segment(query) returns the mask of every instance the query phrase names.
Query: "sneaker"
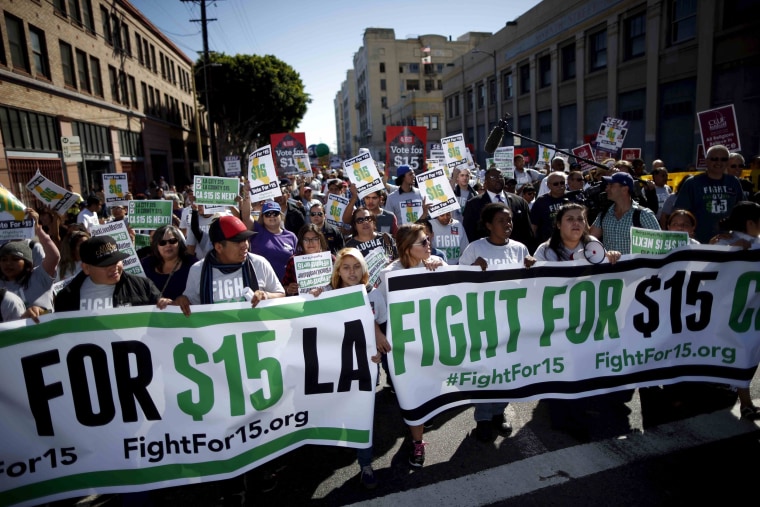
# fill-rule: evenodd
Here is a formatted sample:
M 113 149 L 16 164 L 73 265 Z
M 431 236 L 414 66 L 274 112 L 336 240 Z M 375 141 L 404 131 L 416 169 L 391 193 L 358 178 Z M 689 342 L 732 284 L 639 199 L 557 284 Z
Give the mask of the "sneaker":
M 507 435 L 511 434 L 513 428 L 510 422 L 505 413 L 497 415 L 492 418 L 492 424 L 495 429 L 501 433 Z
M 741 418 L 748 420 L 754 421 L 760 419 L 760 408 L 753 405 L 749 405 L 741 408 L 740 412 L 741 414 Z
M 425 458 L 425 448 L 426 442 L 422 441 L 413 441 L 413 449 L 409 456 L 409 464 L 416 468 L 420 468 L 423 466 Z
M 368 489 L 374 489 L 378 483 L 371 465 L 362 466 L 361 470 L 360 481 L 363 486 Z
M 493 442 L 495 438 L 494 429 L 492 422 L 487 420 L 485 421 L 476 421 L 476 427 L 474 430 L 474 435 L 476 439 L 482 442 L 487 443 Z

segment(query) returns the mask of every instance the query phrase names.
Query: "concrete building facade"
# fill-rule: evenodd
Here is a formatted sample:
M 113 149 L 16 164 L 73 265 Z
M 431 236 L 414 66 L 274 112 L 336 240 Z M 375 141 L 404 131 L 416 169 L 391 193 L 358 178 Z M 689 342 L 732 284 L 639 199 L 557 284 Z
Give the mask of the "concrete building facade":
M 385 127 L 392 125 L 426 126 L 428 130 L 428 143 L 439 141 L 443 130 L 443 75 L 446 69 L 470 50 L 490 37 L 491 33 L 468 32 L 454 40 L 449 37 L 438 35 L 411 36 L 405 39 L 396 39 L 394 29 L 378 28 L 367 28 L 364 33 L 363 44 L 354 55 L 352 84 L 347 82 L 352 79 L 350 71 L 340 93 L 342 100 L 336 102 L 336 119 L 338 131 L 338 153 L 345 158 L 357 155 L 359 146 L 368 148 L 376 161 L 386 161 Z
M 756 2 L 737 0 L 697 1 L 675 0 L 544 0 L 481 44 L 444 75 L 445 135 L 460 133 L 476 148 L 476 160 L 483 166 L 487 155 L 482 146 L 500 113 L 511 113 L 510 125 L 513 132 L 562 148 L 577 147 L 595 136 L 605 115 L 629 121 L 626 147 L 641 148 L 646 163 L 660 157 L 670 169 L 684 169 L 696 162 L 697 145 L 701 143 L 697 112 L 729 104 L 735 107 L 744 158 L 760 152 L 760 22 L 752 7 Z M 511 145 L 513 136 L 506 135 L 502 145 Z
M 131 191 L 140 193 L 161 176 L 178 185 L 189 182 L 199 154 L 194 125 L 196 108 L 193 87 L 193 62 L 126 0 L 3 0 L 0 17 L 0 181 L 20 197 L 29 198 L 23 188 L 37 170 L 60 185 L 71 184 L 75 191 L 87 193 L 99 186 L 103 172 L 127 172 Z M 79 163 L 63 163 L 61 136 L 80 136 L 84 161 Z

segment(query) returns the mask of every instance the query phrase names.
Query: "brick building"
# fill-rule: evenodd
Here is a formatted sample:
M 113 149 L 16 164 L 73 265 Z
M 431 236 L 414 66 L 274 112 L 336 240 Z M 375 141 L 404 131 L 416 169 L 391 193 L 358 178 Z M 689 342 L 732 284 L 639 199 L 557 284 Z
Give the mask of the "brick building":
M 75 191 L 86 193 L 100 186 L 102 172 L 127 172 L 131 191 L 143 192 L 152 181 L 164 176 L 167 181 L 179 185 L 189 183 L 198 157 L 192 72 L 193 62 L 126 0 L 3 0 L 0 17 L 0 182 L 21 198 L 25 198 L 24 185 L 38 170 L 60 185 L 71 184 Z M 80 136 L 83 163 L 63 163 L 61 136 Z

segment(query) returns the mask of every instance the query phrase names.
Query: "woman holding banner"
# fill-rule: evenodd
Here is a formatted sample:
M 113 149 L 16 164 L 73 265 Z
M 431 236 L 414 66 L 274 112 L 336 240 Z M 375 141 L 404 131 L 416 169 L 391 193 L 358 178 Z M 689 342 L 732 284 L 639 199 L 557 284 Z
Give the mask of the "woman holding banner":
M 399 258 L 384 269 L 381 275 L 381 285 L 379 289 L 385 290 L 385 274 L 391 271 L 423 267 L 432 271 L 445 264 L 441 258 L 431 254 L 432 245 L 423 225 L 419 224 L 405 224 L 399 227 L 396 237 L 397 241 Z M 409 456 L 409 462 L 412 467 L 419 468 L 423 466 L 425 458 L 425 443 L 423 439 L 424 425 L 409 426 L 412 439 L 413 449 Z
M 289 260 L 285 268 L 285 273 L 282 282 L 287 296 L 297 295 L 299 292 L 295 267 L 295 256 L 312 254 L 329 251 L 329 247 L 326 239 L 320 230 L 319 226 L 310 223 L 303 226 L 299 231 L 295 254 Z M 335 262 L 335 256 L 332 256 L 333 262 Z
M 368 267 L 361 252 L 355 248 L 344 248 L 336 255 L 330 285 L 322 289 L 315 289 L 310 292 L 316 297 L 325 290 L 338 289 L 362 284 L 366 287 L 368 298 L 373 309 L 375 324 L 375 339 L 377 354 L 371 358 L 373 362 L 378 363 L 382 355 L 391 351 L 391 347 L 385 336 L 387 317 L 385 300 L 381 290 L 373 288 L 369 281 L 369 272 Z M 360 480 L 361 484 L 368 489 L 374 489 L 378 484 L 372 467 L 373 447 L 357 450 L 357 460 L 361 469 Z
M 172 225 L 165 225 L 156 230 L 151 237 L 150 248 L 150 254 L 140 260 L 146 277 L 154 283 L 161 293 L 161 297 L 174 300 L 184 293 L 190 268 L 199 259 L 187 252 L 187 246 L 184 237 L 179 229 Z
M 585 206 L 574 203 L 562 205 L 555 216 L 555 224 L 550 238 L 539 246 L 534 254 L 536 261 L 557 261 L 580 260 L 586 259 L 585 248 L 590 241 L 599 241 L 588 233 L 589 227 L 587 221 L 587 210 Z M 614 263 L 621 257 L 621 253 L 616 251 L 606 251 L 605 256 L 610 263 Z

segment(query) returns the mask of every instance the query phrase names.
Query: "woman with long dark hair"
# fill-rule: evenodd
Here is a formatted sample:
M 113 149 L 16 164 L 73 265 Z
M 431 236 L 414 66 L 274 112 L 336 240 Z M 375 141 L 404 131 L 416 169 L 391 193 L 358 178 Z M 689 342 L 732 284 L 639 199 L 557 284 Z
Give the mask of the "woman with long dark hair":
M 297 295 L 299 292 L 295 267 L 295 257 L 297 256 L 329 251 L 329 247 L 326 239 L 322 233 L 318 225 L 310 223 L 303 226 L 299 231 L 295 254 L 291 257 L 286 266 L 284 275 L 282 282 L 288 296 Z M 333 261 L 336 256 L 332 255 Z
M 555 223 L 550 239 L 539 245 L 533 257 L 539 261 L 565 261 L 586 259 L 584 252 L 589 241 L 599 241 L 589 234 L 589 227 L 587 221 L 587 211 L 585 206 L 575 203 L 569 203 L 563 205 L 558 211 L 555 218 Z M 609 251 L 605 254 L 608 261 L 614 263 L 620 258 L 621 253 L 616 251 Z
M 151 237 L 150 254 L 142 259 L 141 263 L 146 276 L 154 283 L 161 293 L 161 297 L 174 300 L 184 292 L 190 267 L 197 261 L 196 257 L 188 253 L 184 237 L 179 229 L 172 225 L 165 225 L 156 230 Z

